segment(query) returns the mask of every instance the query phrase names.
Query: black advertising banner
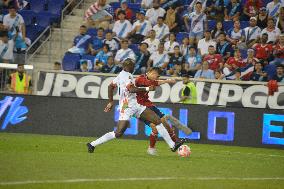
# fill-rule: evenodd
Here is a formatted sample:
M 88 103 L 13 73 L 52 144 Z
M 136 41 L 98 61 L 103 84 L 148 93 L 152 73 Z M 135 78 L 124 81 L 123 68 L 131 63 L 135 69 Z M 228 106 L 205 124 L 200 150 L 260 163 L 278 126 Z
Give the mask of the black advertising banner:
M 239 107 L 265 108 L 272 109 L 284 109 L 284 86 L 279 86 L 279 90 L 272 96 L 268 96 L 268 89 L 266 83 L 256 82 L 256 85 L 252 82 L 230 83 L 225 81 L 211 82 L 199 80 L 194 82 L 197 90 L 197 104 Z M 108 76 L 97 74 L 67 73 L 45 72 L 40 72 L 37 87 L 37 94 L 44 96 L 52 96 L 71 97 L 86 98 L 107 99 L 107 90 L 108 86 L 116 76 Z M 150 92 L 150 97 L 153 102 L 168 103 L 177 103 L 180 101 L 180 97 L 183 86 L 182 80 L 172 85 L 168 84 L 164 84 L 157 88 L 155 92 Z M 113 99 L 118 99 L 117 93 Z
M 108 101 L 99 99 L 68 98 L 60 97 L 31 96 L 3 94 L 0 93 L 0 132 L 26 133 L 77 136 L 89 136 L 98 137 L 112 130 L 114 130 L 119 112 L 116 107 L 112 112 L 106 113 L 103 110 Z M 180 120 L 183 124 L 192 126 L 194 132 L 188 136 L 182 132 L 176 131 L 177 135 L 181 138 L 188 138 L 191 142 L 200 143 L 230 145 L 276 148 L 284 149 L 284 111 L 280 110 L 245 108 L 224 107 L 200 105 L 189 105 L 165 103 L 156 105 L 166 114 L 171 114 Z M 143 139 L 147 139 L 151 131 L 150 128 L 134 118 L 130 121 L 130 127 L 126 130 L 124 138 Z

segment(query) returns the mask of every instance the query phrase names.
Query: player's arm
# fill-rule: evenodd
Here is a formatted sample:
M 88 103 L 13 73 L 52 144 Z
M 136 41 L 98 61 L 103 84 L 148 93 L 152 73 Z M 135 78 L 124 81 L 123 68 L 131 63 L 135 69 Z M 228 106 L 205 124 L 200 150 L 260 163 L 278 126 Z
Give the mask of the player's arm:
M 109 102 L 105 108 L 104 110 L 105 112 L 109 112 L 112 108 L 114 104 L 113 100 L 114 90 L 116 87 L 116 85 L 112 83 L 108 86 L 108 96 Z
M 130 83 L 127 87 L 130 93 L 134 93 L 143 92 L 153 91 L 155 90 L 155 86 L 143 87 L 136 87 L 135 85 L 131 84 Z
M 175 84 L 176 82 L 176 80 L 172 79 L 168 79 L 166 80 L 157 80 L 158 82 L 158 86 L 165 84 Z

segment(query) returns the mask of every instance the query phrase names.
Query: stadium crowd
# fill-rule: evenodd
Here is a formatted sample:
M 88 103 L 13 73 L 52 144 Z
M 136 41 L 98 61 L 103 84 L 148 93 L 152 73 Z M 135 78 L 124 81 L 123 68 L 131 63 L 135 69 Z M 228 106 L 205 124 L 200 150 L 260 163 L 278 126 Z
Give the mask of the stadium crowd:
M 202 0 L 185 1 L 181 0 L 162 1 L 158 0 L 142 0 L 138 6 L 125 0 L 120 1 L 120 7 L 116 7 L 112 4 L 106 4 L 106 0 L 97 0 L 85 13 L 85 23 L 80 28 L 80 32 L 74 39 L 74 46 L 68 50 L 68 53 L 76 53 L 82 56 L 89 54 L 92 58 L 80 59 L 80 71 L 89 72 L 118 73 L 121 69 L 121 62 L 129 57 L 136 61 L 135 74 L 145 73 L 151 67 L 161 67 L 164 76 L 180 76 L 186 74 L 196 78 L 238 80 L 246 80 L 261 81 L 276 80 L 284 83 L 284 3 L 280 0 L 274 0 L 269 2 L 260 0 L 247 0 L 243 1 L 233 0 L 214 0 L 210 1 Z

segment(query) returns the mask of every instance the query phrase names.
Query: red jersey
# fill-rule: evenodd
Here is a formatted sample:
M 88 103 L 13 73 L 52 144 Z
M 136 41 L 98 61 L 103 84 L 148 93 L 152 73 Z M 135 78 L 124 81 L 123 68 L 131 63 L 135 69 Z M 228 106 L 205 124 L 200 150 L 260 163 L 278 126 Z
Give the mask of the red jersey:
M 284 58 L 284 46 L 280 46 L 280 44 L 278 44 L 274 46 L 274 54 L 276 58 Z
M 135 85 L 138 87 L 143 87 L 158 86 L 158 81 L 152 81 L 148 79 L 146 75 L 140 75 L 135 81 Z M 139 92 L 136 94 L 137 102 L 140 104 L 147 107 L 153 106 L 153 103 L 149 100 L 149 96 L 148 93 L 150 92 Z
M 259 43 L 258 43 L 254 45 L 254 48 L 256 52 L 255 57 L 259 59 L 268 59 L 273 50 L 273 46 L 271 44 L 267 44 L 263 45 Z
M 235 57 L 231 57 L 227 60 L 226 64 L 230 65 L 234 68 L 231 69 L 234 70 L 236 68 L 240 68 L 245 66 L 246 65 L 244 61 L 241 59 L 235 59 Z
M 204 61 L 207 61 L 209 64 L 209 69 L 213 70 L 213 71 L 217 70 L 220 66 L 219 67 L 219 63 L 222 63 L 222 56 L 220 54 L 216 54 L 212 55 L 209 54 L 204 57 Z

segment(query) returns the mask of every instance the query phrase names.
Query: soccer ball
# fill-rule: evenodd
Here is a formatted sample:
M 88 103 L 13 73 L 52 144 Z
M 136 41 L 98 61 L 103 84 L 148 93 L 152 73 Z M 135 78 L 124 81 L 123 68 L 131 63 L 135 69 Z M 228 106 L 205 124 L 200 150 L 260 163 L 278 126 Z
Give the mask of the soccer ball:
M 177 152 L 179 156 L 184 157 L 189 157 L 191 153 L 191 151 L 190 147 L 186 145 L 183 145 L 179 147 Z

